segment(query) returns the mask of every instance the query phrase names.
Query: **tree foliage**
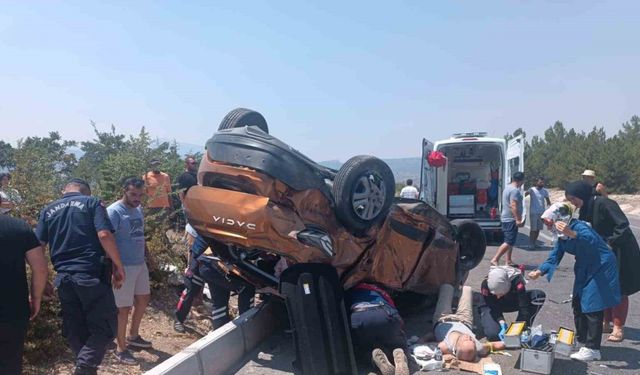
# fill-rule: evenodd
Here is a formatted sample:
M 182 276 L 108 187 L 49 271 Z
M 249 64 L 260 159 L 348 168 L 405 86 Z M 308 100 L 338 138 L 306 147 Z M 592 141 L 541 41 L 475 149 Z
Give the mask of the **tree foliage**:
M 37 218 L 39 213 L 43 206 L 57 197 L 65 181 L 72 177 L 77 164 L 76 156 L 68 151 L 69 147 L 75 146 L 75 142 L 62 140 L 58 132 L 51 132 L 48 137 L 28 137 L 19 141 L 17 146 L 13 153 L 15 164 L 13 171 L 12 184 L 21 194 L 23 201 L 16 210 L 21 216 L 33 223 Z
M 640 166 L 637 162 L 640 157 L 640 120 L 639 116 L 633 116 L 629 121 L 622 124 L 622 129 L 614 136 L 608 138 L 603 128 L 594 127 L 590 132 L 578 132 L 573 129 L 567 129 L 559 120 L 545 131 L 543 136 L 534 136 L 531 140 L 527 140 L 525 147 L 525 173 L 528 185 L 532 184 L 539 175 L 546 177 L 548 186 L 562 188 L 569 182 L 581 178 L 581 173 L 586 169 L 595 170 L 599 180 L 603 182 L 611 192 L 624 193 L 634 193 L 640 191 Z M 519 134 L 518 129 L 513 135 L 507 134 L 504 138 L 509 139 Z
M 92 188 L 93 195 L 100 197 L 107 205 L 122 197 L 121 182 L 131 176 L 141 177 L 147 171 L 150 160 L 154 158 L 161 160 L 161 170 L 169 174 L 174 183 L 184 168 L 183 155 L 179 155 L 176 142 L 160 142 L 153 140 L 143 126 L 136 136 L 120 135 L 112 125 L 109 131 L 101 131 L 92 123 L 95 139 L 80 143 L 80 154 L 75 141 L 63 140 L 58 132 L 51 132 L 47 137 L 29 137 L 19 140 L 16 147 L 0 141 L 0 166 L 10 169 L 12 173 L 11 187 L 18 190 L 23 199 L 12 213 L 23 218 L 35 226 L 39 213 L 45 205 L 59 198 L 65 183 L 72 177 L 79 177 L 88 181 Z M 166 285 L 165 266 L 171 265 L 183 270 L 186 249 L 176 241 L 177 236 L 171 235 L 169 229 L 176 229 L 166 215 L 151 215 L 145 214 L 145 229 L 149 253 L 148 262 L 150 273 L 156 285 Z M 45 302 L 37 319 L 32 322 L 27 338 L 25 356 L 28 363 L 41 362 L 67 349 L 60 334 L 59 303 L 55 301 Z M 167 216 L 175 218 L 182 215 L 180 203 L 174 198 L 174 205 Z
M 11 144 L 5 142 L 0 140 L 0 169 L 11 169 L 15 167 L 14 150 Z

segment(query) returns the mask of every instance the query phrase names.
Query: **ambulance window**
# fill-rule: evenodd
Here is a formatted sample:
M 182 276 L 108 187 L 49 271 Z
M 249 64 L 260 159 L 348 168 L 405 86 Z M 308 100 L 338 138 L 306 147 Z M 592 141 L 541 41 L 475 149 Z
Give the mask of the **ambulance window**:
M 509 170 L 511 173 L 512 174 L 518 171 L 520 163 L 519 161 L 519 157 L 516 157 L 509 160 Z M 511 176 L 509 176 L 509 178 L 510 180 Z

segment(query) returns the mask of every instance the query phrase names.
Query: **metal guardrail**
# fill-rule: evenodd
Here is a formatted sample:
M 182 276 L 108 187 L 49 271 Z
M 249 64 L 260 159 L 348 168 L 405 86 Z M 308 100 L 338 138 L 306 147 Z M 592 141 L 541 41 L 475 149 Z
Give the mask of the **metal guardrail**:
M 220 375 L 224 374 L 232 368 L 249 352 L 274 332 L 279 325 L 283 309 L 279 304 L 271 302 L 266 302 L 251 309 L 232 321 L 206 335 L 183 350 L 145 373 L 145 375 Z

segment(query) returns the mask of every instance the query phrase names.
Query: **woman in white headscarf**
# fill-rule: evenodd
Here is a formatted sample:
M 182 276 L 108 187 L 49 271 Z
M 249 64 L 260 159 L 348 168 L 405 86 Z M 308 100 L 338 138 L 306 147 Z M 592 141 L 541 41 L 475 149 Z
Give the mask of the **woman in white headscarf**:
M 613 307 L 620 303 L 621 299 L 620 287 L 616 257 L 602 237 L 593 229 L 586 222 L 572 218 L 571 208 L 567 206 L 565 216 L 555 223 L 555 227 L 562 236 L 556 243 L 547 260 L 535 270 L 529 273 L 529 278 L 534 280 L 543 275 L 550 281 L 565 253 L 575 255 L 574 271 L 573 296 L 572 303 L 577 341 L 585 345 L 580 350 L 569 357 L 575 360 L 586 361 L 601 360 L 600 350 L 603 318 L 605 309 Z M 567 197 L 571 201 L 570 189 L 567 189 Z
M 503 314 L 507 312 L 519 312 L 516 321 L 526 321 L 527 327 L 532 325 L 537 314 L 543 306 L 546 296 L 542 290 L 533 290 L 527 291 L 525 287 L 525 280 L 521 269 L 508 266 L 492 266 L 486 278 L 482 281 L 481 290 L 485 303 L 480 309 L 481 323 L 487 340 L 503 340 L 508 325 Z

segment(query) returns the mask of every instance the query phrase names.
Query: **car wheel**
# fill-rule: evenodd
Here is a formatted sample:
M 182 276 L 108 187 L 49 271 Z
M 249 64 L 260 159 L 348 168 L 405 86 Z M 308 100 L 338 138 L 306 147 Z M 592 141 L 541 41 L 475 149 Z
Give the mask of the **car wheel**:
M 395 181 L 392 171 L 385 162 L 373 156 L 362 155 L 353 157 L 346 162 L 339 170 L 334 181 L 333 192 L 336 205 L 336 215 L 347 228 L 358 235 L 385 217 L 391 205 L 395 191 Z
M 249 126 L 256 126 L 266 133 L 269 133 L 268 125 L 264 117 L 259 112 L 244 108 L 236 108 L 228 113 L 223 119 L 219 125 L 218 130 L 221 130 L 235 128 Z
M 459 246 L 459 268 L 464 271 L 470 270 L 476 267 L 483 259 L 486 249 L 486 239 L 483 231 L 479 224 L 472 220 L 466 219 L 451 220 L 452 227 L 454 227 L 455 239 Z
M 296 356 L 294 366 L 298 373 L 306 375 L 341 374 L 356 374 L 356 366 L 350 332 L 350 325 L 346 310 L 342 287 L 336 270 L 332 266 L 325 264 L 302 263 L 294 265 L 286 269 L 282 274 L 280 280 L 280 293 L 284 296 L 290 323 L 293 333 Z

